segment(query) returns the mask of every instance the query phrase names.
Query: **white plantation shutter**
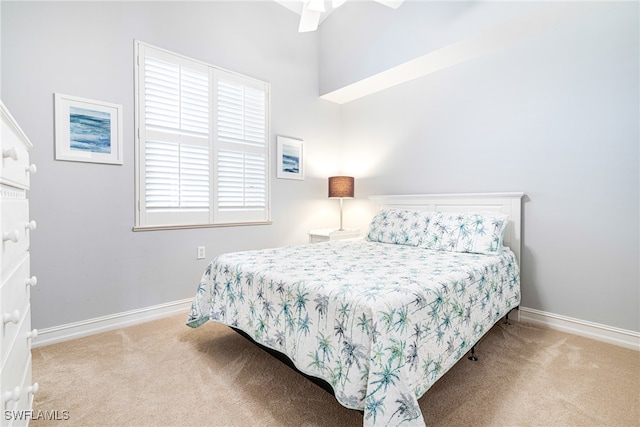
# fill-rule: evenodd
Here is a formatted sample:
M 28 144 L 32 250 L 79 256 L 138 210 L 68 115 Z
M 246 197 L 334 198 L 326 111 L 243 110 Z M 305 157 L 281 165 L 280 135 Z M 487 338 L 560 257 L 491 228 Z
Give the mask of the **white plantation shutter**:
M 145 115 L 145 125 L 149 129 L 172 131 L 180 131 L 205 137 L 209 134 L 209 85 L 208 70 L 204 69 L 198 71 L 191 69 L 195 64 L 184 65 L 177 63 L 171 63 L 152 56 L 145 56 L 144 61 L 145 72 L 144 79 Z
M 208 147 L 191 146 L 187 144 L 171 143 L 156 141 L 147 141 L 145 153 L 146 178 L 145 182 L 146 190 L 146 210 L 165 210 L 190 209 L 209 210 L 209 152 Z
M 261 147 L 265 146 L 265 91 L 228 80 L 218 79 L 216 88 L 217 92 L 218 138 L 225 142 L 233 142 Z
M 269 220 L 268 185 L 269 142 L 268 137 L 268 84 L 218 69 L 209 65 L 137 42 L 138 51 L 136 104 L 138 132 L 137 147 L 137 228 L 265 222 Z
M 264 155 L 247 153 L 239 151 L 218 150 L 218 203 L 220 210 L 247 210 L 264 209 L 266 202 L 265 174 L 266 175 Z
M 229 73 L 220 73 L 215 77 L 216 103 L 217 169 L 216 196 L 215 205 L 218 216 L 223 221 L 233 221 L 232 217 L 257 218 L 267 209 L 267 161 L 268 149 L 266 127 L 267 118 L 266 89 L 265 84 L 245 81 Z

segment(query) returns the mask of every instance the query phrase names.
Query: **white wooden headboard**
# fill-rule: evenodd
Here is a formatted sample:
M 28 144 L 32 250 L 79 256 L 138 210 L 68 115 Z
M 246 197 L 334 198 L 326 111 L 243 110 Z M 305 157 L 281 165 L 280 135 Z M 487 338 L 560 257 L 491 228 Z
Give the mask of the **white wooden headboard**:
M 457 212 L 498 213 L 509 215 L 509 222 L 505 230 L 504 243 L 516 254 L 520 267 L 522 218 L 522 209 L 521 200 L 525 193 L 516 193 L 438 194 L 392 195 L 369 196 L 370 200 L 377 204 L 380 209 L 404 209 L 428 211 Z

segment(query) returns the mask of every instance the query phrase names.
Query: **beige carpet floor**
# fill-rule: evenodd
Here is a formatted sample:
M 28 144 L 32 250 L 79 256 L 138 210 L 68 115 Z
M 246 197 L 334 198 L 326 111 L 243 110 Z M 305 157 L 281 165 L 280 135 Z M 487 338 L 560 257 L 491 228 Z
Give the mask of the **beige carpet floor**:
M 75 340 L 33 349 L 33 378 L 41 385 L 34 402 L 34 411 L 68 411 L 67 421 L 32 421 L 31 426 L 360 426 L 364 417 L 358 412 L 344 408 L 329 394 L 225 326 L 210 322 L 197 329 L 184 326 L 186 315 L 168 318 Z M 462 359 L 419 400 L 427 426 L 640 426 L 640 353 L 635 351 L 539 327 L 514 323 L 510 326 L 496 325 L 477 347 L 478 363 Z

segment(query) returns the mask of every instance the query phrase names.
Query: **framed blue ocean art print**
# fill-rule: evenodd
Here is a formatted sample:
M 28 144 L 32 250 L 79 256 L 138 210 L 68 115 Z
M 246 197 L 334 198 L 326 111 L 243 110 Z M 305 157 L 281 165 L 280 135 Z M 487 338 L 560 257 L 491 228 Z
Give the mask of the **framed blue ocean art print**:
M 123 151 L 122 136 L 122 105 L 55 93 L 55 156 L 56 160 L 114 164 L 123 165 L 122 155 Z
M 304 141 L 281 136 L 277 136 L 277 178 L 304 180 L 303 142 Z

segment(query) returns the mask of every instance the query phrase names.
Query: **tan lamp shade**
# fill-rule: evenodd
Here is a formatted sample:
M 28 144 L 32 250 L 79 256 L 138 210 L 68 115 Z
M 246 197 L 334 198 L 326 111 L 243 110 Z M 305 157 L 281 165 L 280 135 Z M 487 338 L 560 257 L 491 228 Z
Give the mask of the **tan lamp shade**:
M 340 201 L 340 231 L 344 231 L 343 224 L 343 198 L 354 198 L 354 178 L 347 176 L 335 176 L 333 177 L 329 177 L 328 194 L 328 198 L 338 198 Z
M 354 198 L 354 178 L 347 176 L 335 176 L 333 177 L 329 177 L 328 192 L 328 198 Z

